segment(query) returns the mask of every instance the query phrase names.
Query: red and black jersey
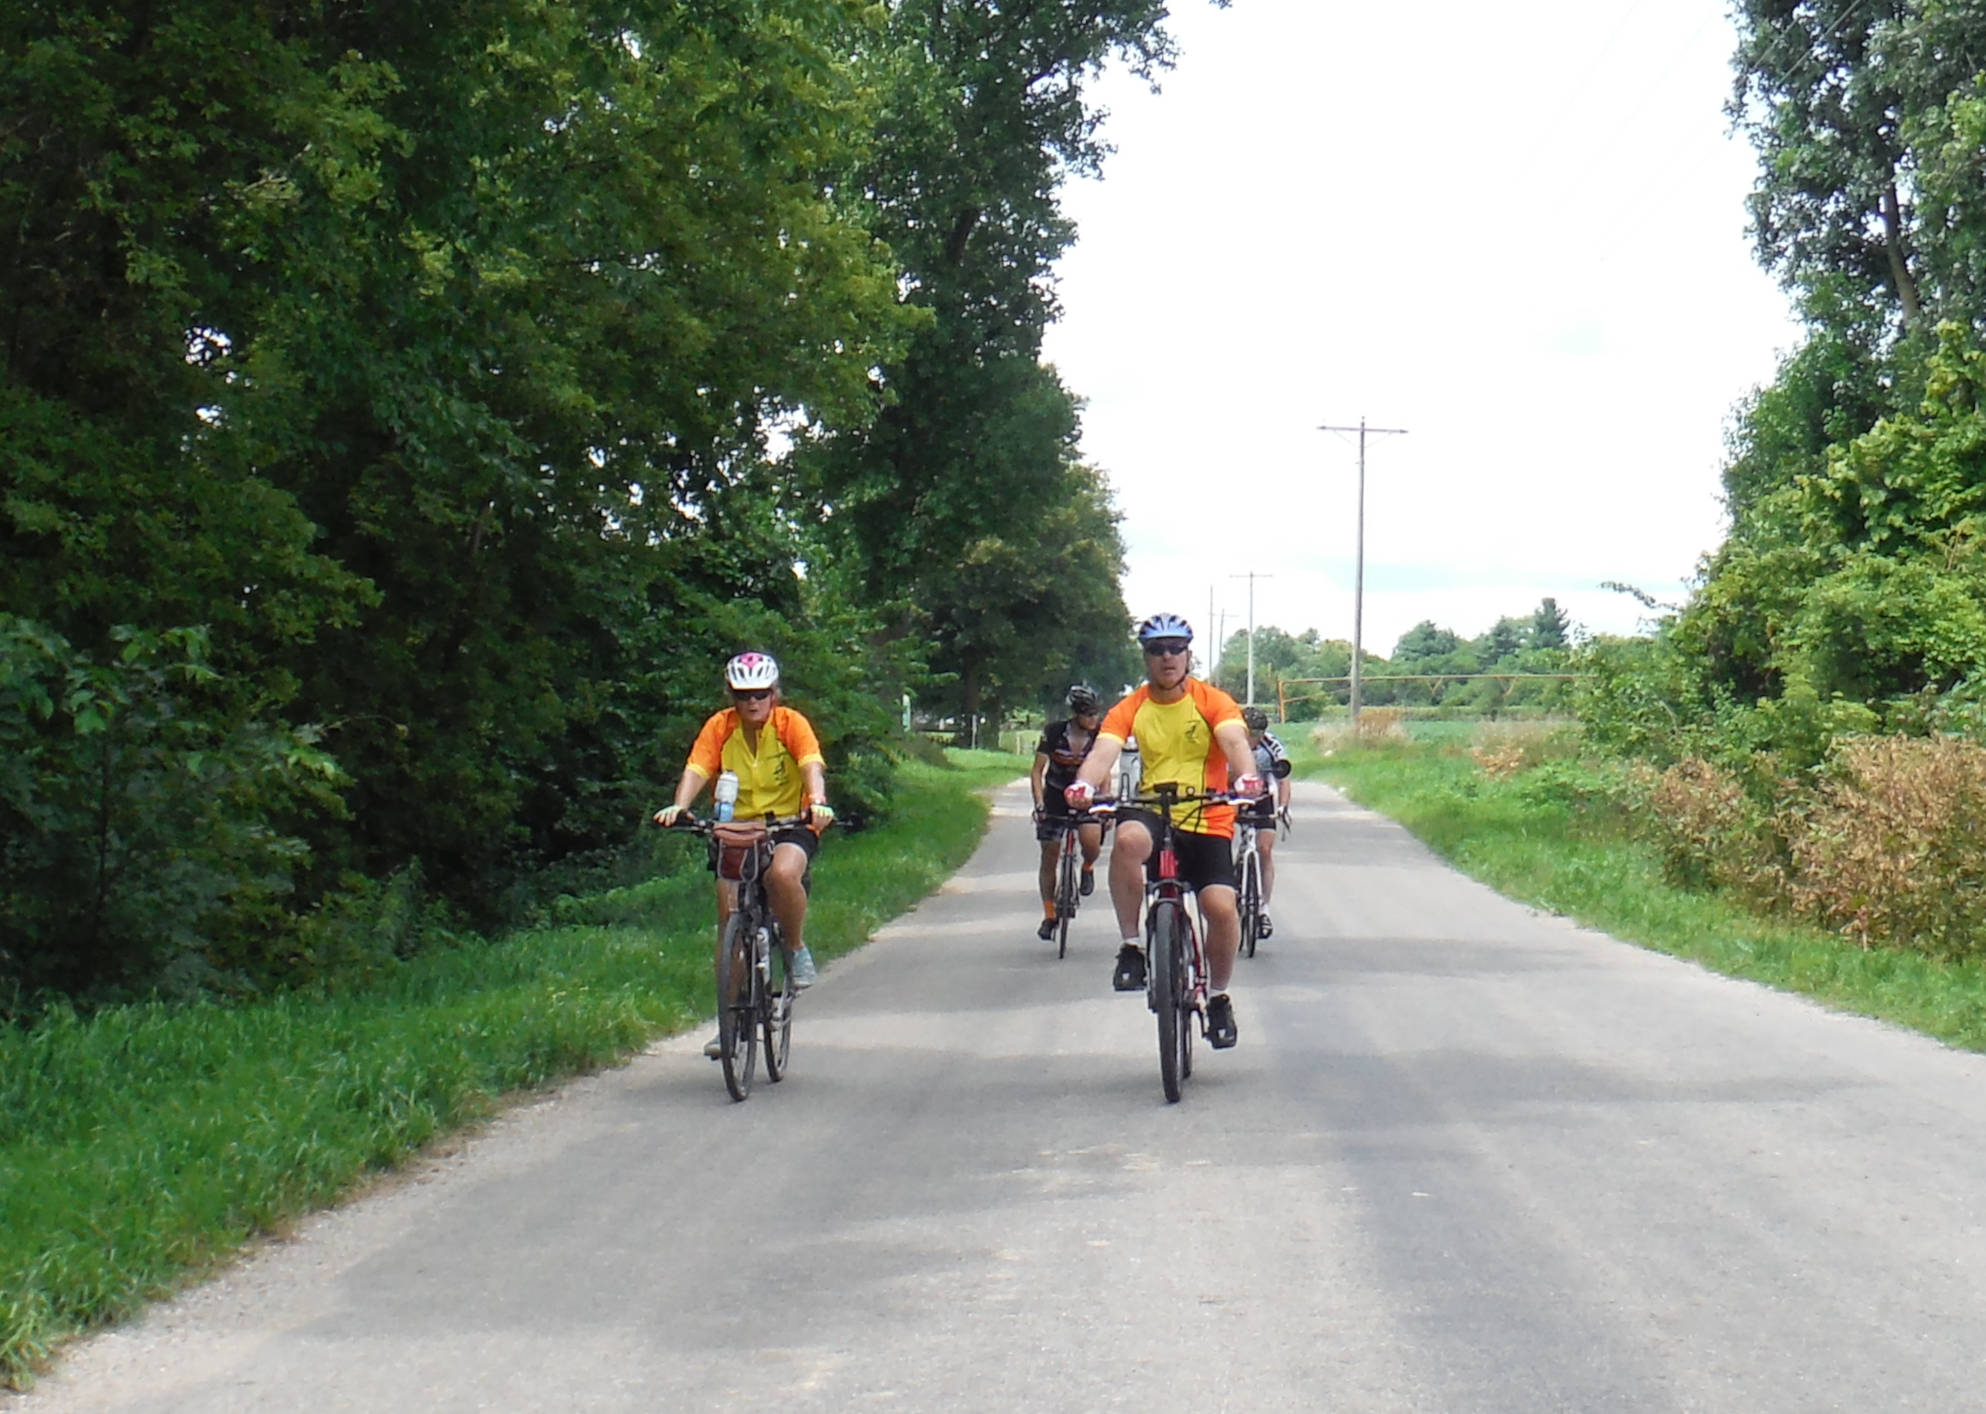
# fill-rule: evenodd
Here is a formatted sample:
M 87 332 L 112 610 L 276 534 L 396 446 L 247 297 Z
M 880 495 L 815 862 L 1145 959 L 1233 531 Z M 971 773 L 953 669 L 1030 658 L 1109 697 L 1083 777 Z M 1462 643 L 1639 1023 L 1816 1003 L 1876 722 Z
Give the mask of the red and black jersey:
M 1074 781 L 1081 766 L 1096 739 L 1096 734 L 1092 732 L 1079 749 L 1071 744 L 1071 724 L 1067 719 L 1047 724 L 1037 747 L 1037 754 L 1046 755 L 1050 760 L 1043 779 L 1047 788 L 1058 793 Z

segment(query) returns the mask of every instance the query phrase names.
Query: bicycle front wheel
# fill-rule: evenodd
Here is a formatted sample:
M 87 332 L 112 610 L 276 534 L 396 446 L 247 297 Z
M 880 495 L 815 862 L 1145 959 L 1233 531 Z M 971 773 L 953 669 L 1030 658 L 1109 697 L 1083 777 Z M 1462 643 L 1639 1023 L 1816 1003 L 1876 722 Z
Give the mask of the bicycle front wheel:
M 1070 923 L 1078 907 L 1079 892 L 1077 836 L 1075 830 L 1064 831 L 1056 897 L 1058 958 L 1065 957 Z
M 1190 1044 L 1190 1019 L 1187 1012 L 1190 1001 L 1181 994 L 1185 981 L 1180 965 L 1184 922 L 1177 904 L 1161 903 L 1153 909 L 1148 952 L 1152 1006 L 1156 1014 L 1162 1086 L 1167 1102 L 1177 1102 L 1181 1096 L 1181 1084 L 1191 1063 L 1186 1049 Z
M 782 982 L 776 993 L 770 985 L 765 988 L 762 1010 L 762 1026 L 765 1050 L 765 1068 L 768 1081 L 776 1083 L 784 1077 L 788 1063 L 793 1006 L 796 998 L 788 973 L 789 961 L 778 931 L 774 928 L 768 952 L 766 977 L 770 980 L 773 965 L 779 968 Z
M 1260 856 L 1253 848 L 1244 853 L 1242 885 L 1240 901 L 1241 949 L 1244 956 L 1251 958 L 1255 956 L 1260 929 L 1261 900 L 1261 881 Z
M 743 909 L 732 913 L 725 927 L 717 964 L 719 1038 L 724 1082 L 735 1101 L 747 1099 L 755 1074 L 759 1037 L 759 1010 L 763 984 L 753 956 L 753 932 Z

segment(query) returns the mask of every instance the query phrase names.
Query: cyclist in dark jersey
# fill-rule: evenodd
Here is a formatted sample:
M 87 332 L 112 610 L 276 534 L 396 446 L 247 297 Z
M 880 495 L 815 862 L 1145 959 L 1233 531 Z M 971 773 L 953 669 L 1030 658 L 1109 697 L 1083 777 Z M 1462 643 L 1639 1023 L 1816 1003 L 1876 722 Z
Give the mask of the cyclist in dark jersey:
M 1036 935 L 1045 940 L 1054 935 L 1056 919 L 1054 896 L 1061 833 L 1051 819 L 1070 815 L 1063 791 L 1072 782 L 1095 741 L 1102 711 L 1099 695 L 1085 683 L 1072 686 L 1067 695 L 1070 718 L 1048 723 L 1038 744 L 1031 776 L 1037 838 L 1040 843 L 1039 889 L 1045 915 Z M 1083 857 L 1080 888 L 1082 896 L 1090 895 L 1094 887 L 1093 869 L 1100 852 L 1102 828 L 1098 822 L 1082 826 L 1078 832 Z

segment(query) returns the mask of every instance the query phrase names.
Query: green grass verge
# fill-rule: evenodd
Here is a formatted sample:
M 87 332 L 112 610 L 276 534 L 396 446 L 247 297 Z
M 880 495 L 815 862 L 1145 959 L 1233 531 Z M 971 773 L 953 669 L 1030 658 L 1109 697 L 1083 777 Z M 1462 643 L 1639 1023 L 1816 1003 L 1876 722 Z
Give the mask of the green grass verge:
M 29 1030 L 0 1030 L 0 1385 L 25 1386 L 61 1339 L 123 1317 L 301 1214 L 328 1204 L 442 1136 L 492 1114 L 504 1094 L 609 1064 L 712 1013 L 710 881 L 697 870 L 588 900 L 566 900 L 553 926 L 420 957 L 361 995 L 280 998 L 231 1007 L 128 1006 L 82 1018 L 57 1011 Z M 974 790 L 1025 775 L 1026 759 L 993 752 L 955 752 L 950 768 L 907 764 L 896 811 L 884 826 L 826 841 L 809 916 L 809 946 L 823 960 L 848 951 L 951 874 L 980 839 L 988 808 Z
M 1305 728 L 1291 727 L 1287 738 L 1300 775 L 1324 778 L 1358 802 L 1400 822 L 1460 869 L 1514 899 L 1559 913 L 1624 940 L 1698 962 L 1714 970 L 1814 998 L 1828 1005 L 1897 1023 L 1966 1049 L 1986 1050 L 1986 967 L 1975 961 L 1946 963 L 1900 949 L 1867 950 L 1839 935 L 1759 916 L 1725 897 L 1678 889 L 1665 881 L 1654 848 L 1634 838 L 1618 814 L 1589 805 L 1527 773 L 1501 779 L 1486 776 L 1455 740 L 1320 755 Z

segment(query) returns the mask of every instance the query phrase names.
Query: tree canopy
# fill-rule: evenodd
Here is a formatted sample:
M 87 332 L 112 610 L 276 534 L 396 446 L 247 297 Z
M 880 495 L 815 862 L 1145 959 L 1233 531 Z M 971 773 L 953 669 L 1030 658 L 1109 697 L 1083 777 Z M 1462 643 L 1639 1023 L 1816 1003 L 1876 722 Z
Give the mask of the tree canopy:
M 327 907 L 406 877 L 479 922 L 513 916 L 530 892 L 622 852 L 715 696 L 721 659 L 748 645 L 780 656 L 795 700 L 814 708 L 855 817 L 886 803 L 883 755 L 898 694 L 1019 700 L 1122 653 L 1121 543 L 1107 479 L 1079 456 L 1079 401 L 1038 358 L 1056 258 L 1074 235 L 1055 200 L 1060 181 L 1103 158 L 1086 83 L 1109 61 L 1153 73 L 1170 59 L 1158 0 L 1024 6 L 844 0 L 473 0 L 447 10 L 170 0 L 135 8 L 85 0 L 0 14 L 0 473 L 0 987 L 253 986 L 320 973 Z

